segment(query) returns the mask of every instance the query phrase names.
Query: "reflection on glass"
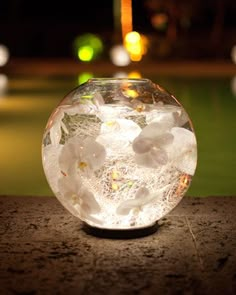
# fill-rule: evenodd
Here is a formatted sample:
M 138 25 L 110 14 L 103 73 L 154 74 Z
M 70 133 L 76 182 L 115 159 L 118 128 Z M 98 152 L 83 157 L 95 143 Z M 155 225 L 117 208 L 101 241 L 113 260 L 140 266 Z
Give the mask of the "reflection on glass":
M 113 76 L 115 78 L 124 78 L 128 77 L 128 74 L 125 72 L 121 72 L 123 71 L 119 72 L 115 72 Z

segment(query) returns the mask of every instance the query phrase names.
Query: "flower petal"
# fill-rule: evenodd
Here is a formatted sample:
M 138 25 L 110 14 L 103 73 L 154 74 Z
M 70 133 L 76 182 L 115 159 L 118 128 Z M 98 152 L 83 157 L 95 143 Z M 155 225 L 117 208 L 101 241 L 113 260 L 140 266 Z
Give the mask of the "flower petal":
M 148 202 L 149 202 L 149 190 L 145 187 L 140 187 L 137 191 L 135 195 L 135 199 L 127 200 L 121 203 L 117 208 L 116 213 L 120 215 L 128 215 L 132 209 L 134 209 L 140 207 L 141 210 L 142 206 Z
M 120 149 L 126 148 L 140 133 L 141 132 L 141 128 L 136 123 L 131 120 L 125 119 L 117 119 L 112 121 L 104 123 L 101 126 L 101 132 L 99 136 L 97 137 L 96 141 L 100 143 L 106 147 L 107 148 L 115 150 Z
M 153 145 L 153 141 L 149 138 L 145 138 L 141 136 L 139 136 L 135 138 L 133 142 L 132 147 L 135 153 L 141 154 L 144 153 L 148 152 L 152 147 Z
M 50 137 L 52 145 L 56 145 L 55 146 L 59 145 L 61 138 L 62 133 L 61 130 L 61 121 L 58 121 L 54 123 L 50 129 Z
M 157 201 L 161 202 L 163 198 L 163 193 L 173 184 L 169 184 L 165 185 L 154 193 L 148 195 L 144 200 L 143 204 L 143 208 L 145 208 L 145 206 L 152 204 L 152 203 Z
M 135 199 L 138 199 L 142 201 L 143 203 L 143 199 L 144 200 L 148 197 L 149 193 L 149 190 L 145 187 L 140 187 L 137 191 L 135 195 Z
M 92 214 L 96 214 L 100 212 L 101 210 L 100 206 L 96 200 L 92 192 L 91 192 L 84 187 L 82 187 L 78 193 L 79 196 L 82 201 L 83 204 L 86 204 L 87 208 L 87 213 Z
M 174 137 L 173 144 L 169 145 L 166 147 L 169 157 L 173 163 L 176 167 L 178 169 L 182 172 L 191 175 L 193 175 L 195 171 L 197 162 L 197 148 L 196 139 L 194 133 L 184 128 L 177 127 L 173 127 L 171 131 Z
M 141 154 L 135 154 L 135 161 L 138 165 L 150 168 L 157 168 L 156 164 L 154 163 L 152 158 L 149 152 Z
M 75 174 L 75 175 L 66 176 L 62 176 L 58 181 L 58 186 L 59 192 L 67 198 L 71 198 L 74 195 L 78 195 L 79 191 L 81 191 L 82 187 L 82 182 L 79 176 L 80 175 Z
M 165 150 L 164 150 L 160 148 L 153 147 L 150 151 L 149 153 L 154 165 L 157 167 L 160 165 L 166 165 L 168 162 L 168 156 Z
M 83 186 L 82 182 L 79 176 L 78 175 L 75 175 L 71 176 L 65 176 L 60 178 L 58 182 L 58 185 L 59 191 L 62 197 L 70 203 L 73 198 L 77 198 L 78 202 L 77 203 L 80 208 L 83 204 L 83 208 L 87 208 L 86 211 L 87 214 L 94 214 L 99 213 L 101 209 L 93 194 Z
M 175 125 L 180 127 L 187 123 L 189 120 L 188 114 L 186 113 L 184 109 L 181 109 L 181 111 L 173 113 L 175 120 L 176 124 Z
M 167 128 L 171 128 L 175 126 L 182 126 L 189 121 L 189 118 L 187 114 L 183 108 L 179 106 L 170 105 L 164 104 L 166 105 L 155 105 L 153 110 L 146 114 L 146 121 L 148 125 L 152 122 L 156 122 L 169 127 Z
M 132 110 L 130 106 L 123 102 L 121 103 L 123 104 L 116 103 L 118 104 L 108 104 L 100 105 L 98 110 L 97 115 L 100 120 L 104 122 L 111 121 L 121 118 L 125 116 L 125 114 L 130 114 L 131 110 Z
M 100 169 L 103 164 L 105 160 L 106 156 L 106 151 L 103 145 L 90 138 L 89 138 L 85 140 L 83 144 L 83 148 L 81 151 L 81 160 L 87 162 L 89 166 L 90 169 L 95 170 Z
M 58 145 L 56 146 L 51 144 L 44 147 L 43 148 L 42 152 L 43 156 L 42 159 L 44 170 L 51 187 L 54 192 L 58 192 L 58 179 L 61 175 L 60 168 L 58 161 L 58 158 L 63 146 L 62 145 Z
M 157 147 L 161 147 L 162 145 L 162 147 L 170 144 L 173 142 L 174 137 L 171 133 L 167 132 L 157 137 L 153 140 L 153 144 Z
M 82 140 L 77 136 L 74 136 L 67 141 L 64 146 L 59 157 L 59 165 L 62 171 L 66 174 L 75 173 L 76 169 L 76 164 L 77 166 L 78 161 L 82 161 L 81 158 L 80 154 L 84 147 Z
M 171 128 L 175 126 L 175 119 L 173 115 L 173 112 L 164 112 L 159 110 L 153 109 L 155 110 L 152 110 L 146 114 L 146 120 L 147 124 L 156 123 L 160 123 L 158 124 L 166 126 L 166 130 L 167 129 Z
M 161 149 L 162 148 L 152 147 L 149 152 L 141 154 L 135 154 L 135 160 L 138 165 L 144 166 L 150 168 L 157 168 L 162 165 L 166 165 L 168 161 L 168 156 L 165 150 Z
M 159 136 L 164 134 L 167 130 L 167 127 L 159 123 L 155 122 L 153 122 L 143 128 L 142 133 L 141 131 L 140 136 L 151 139 L 153 139 Z
M 141 200 L 137 199 L 130 199 L 132 200 L 127 200 L 123 202 L 117 207 L 116 212 L 117 214 L 122 215 L 128 215 L 132 209 L 134 209 L 138 207 L 142 204 Z
M 95 217 L 90 215 L 91 214 L 90 210 L 91 209 L 87 206 L 88 205 L 83 203 L 80 207 L 80 209 L 79 218 L 88 224 L 92 225 L 93 226 L 101 226 L 103 223 L 103 221 Z

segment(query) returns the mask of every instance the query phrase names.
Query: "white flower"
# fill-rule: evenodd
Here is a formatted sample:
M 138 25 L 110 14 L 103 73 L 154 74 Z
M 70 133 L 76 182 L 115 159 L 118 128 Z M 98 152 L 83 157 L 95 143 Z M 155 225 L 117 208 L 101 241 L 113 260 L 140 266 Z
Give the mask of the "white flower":
M 134 199 L 127 200 L 121 203 L 117 208 L 116 213 L 120 215 L 127 215 L 132 209 L 141 210 L 144 205 L 149 201 L 149 190 L 145 187 L 140 187 L 137 192 Z
M 60 142 L 62 134 L 62 129 L 67 135 L 69 132 L 66 126 L 63 121 L 62 121 L 66 113 L 67 114 L 71 116 L 72 116 L 76 114 L 88 114 L 95 113 L 95 109 L 96 107 L 91 101 L 87 100 L 83 104 L 79 103 L 68 105 L 63 105 L 59 106 L 51 116 L 49 119 L 46 129 L 50 129 L 50 134 L 51 144 L 56 145 L 58 145 Z
M 63 145 L 55 145 L 51 144 L 44 147 L 42 147 L 42 157 L 43 167 L 49 183 L 52 189 L 55 193 L 58 192 L 58 187 L 57 182 L 58 184 L 58 178 L 59 178 L 61 174 L 59 165 L 58 160 L 59 155 L 62 149 Z
M 151 111 L 146 114 L 146 120 L 147 124 L 149 124 L 155 122 L 166 125 L 170 128 L 174 127 L 175 126 L 182 126 L 189 121 L 188 115 L 187 114 L 183 108 L 179 106 L 169 105 L 164 105 L 156 104 L 158 105 L 154 105 L 154 107 Z
M 171 129 L 171 133 L 174 137 L 173 142 L 172 144 L 166 147 L 168 155 L 174 166 L 182 172 L 191 175 L 193 175 L 195 171 L 197 162 L 197 145 L 195 136 L 193 132 L 188 130 L 184 128 L 176 127 L 175 127 Z
M 136 214 L 140 213 L 141 211 L 145 209 L 146 206 L 150 205 L 162 196 L 162 194 L 170 185 L 168 184 L 160 189 L 156 192 L 152 194 L 150 194 L 149 190 L 145 187 L 140 187 L 137 191 L 134 199 L 127 200 L 121 203 L 117 208 L 116 213 L 120 215 L 128 215 L 131 211 Z
M 128 106 L 127 107 L 124 103 L 120 104 L 118 103 L 116 104 L 108 104 L 100 105 L 99 109 L 98 107 L 98 111 L 97 115 L 102 122 L 105 122 L 115 120 L 123 117 L 127 114 L 131 114 L 130 113 L 132 109 Z
M 102 221 L 90 215 L 98 214 L 101 210 L 101 209 L 93 194 L 85 188 L 82 184 L 80 179 L 78 175 L 74 175 L 72 176 L 63 176 L 59 179 L 58 184 L 59 191 L 60 195 L 60 200 L 66 208 L 76 216 L 79 216 L 80 219 L 89 223 L 91 222 L 95 224 L 101 224 Z
M 88 138 L 82 141 L 79 136 L 74 136 L 67 141 L 64 146 L 61 152 L 59 159 L 59 164 L 63 175 L 73 174 L 78 171 L 82 173 L 89 173 L 98 169 L 101 168 L 105 160 L 106 154 L 105 148 L 101 144 L 90 138 Z
M 135 153 L 135 159 L 137 164 L 148 167 L 156 168 L 160 165 L 166 165 L 168 161 L 168 156 L 166 151 L 166 147 L 172 143 L 173 139 L 173 135 L 168 131 L 168 126 L 155 122 L 146 126 L 139 135 L 133 142 L 132 146 Z
M 61 129 L 65 130 L 63 131 L 68 134 L 68 131 L 65 125 L 62 121 L 62 120 L 64 117 L 65 109 L 67 108 L 69 112 L 71 106 L 59 106 L 56 110 L 51 116 L 49 120 L 46 128 L 49 128 L 50 130 L 50 134 L 51 144 L 54 145 L 58 145 L 60 142 L 62 133 L 61 130 Z
M 101 130 L 100 134 L 97 138 L 96 140 L 110 150 L 117 151 L 117 152 L 121 149 L 127 148 L 134 139 L 134 138 L 138 136 L 141 131 L 141 129 L 136 123 L 131 120 L 127 119 L 118 119 L 114 120 L 108 121 L 101 125 Z

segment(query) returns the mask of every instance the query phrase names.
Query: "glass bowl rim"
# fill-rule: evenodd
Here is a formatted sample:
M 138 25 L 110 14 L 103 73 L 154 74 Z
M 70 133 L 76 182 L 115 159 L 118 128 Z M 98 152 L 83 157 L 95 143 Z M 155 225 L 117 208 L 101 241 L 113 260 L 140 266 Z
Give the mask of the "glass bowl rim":
M 91 78 L 87 81 L 90 83 L 120 83 L 125 82 L 132 83 L 151 83 L 151 80 L 146 78 L 130 78 L 126 77 L 122 78 L 106 77 L 100 77 L 102 78 L 96 77 L 98 78 Z

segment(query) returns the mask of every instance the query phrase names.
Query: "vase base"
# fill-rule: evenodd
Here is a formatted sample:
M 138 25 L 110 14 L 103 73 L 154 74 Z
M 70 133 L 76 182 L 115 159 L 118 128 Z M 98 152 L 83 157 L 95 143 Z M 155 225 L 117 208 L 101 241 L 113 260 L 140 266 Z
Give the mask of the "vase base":
M 83 229 L 87 234 L 102 238 L 117 239 L 130 239 L 142 237 L 147 236 L 153 234 L 157 231 L 158 227 L 158 222 L 156 222 L 147 227 L 130 229 L 106 229 L 95 227 L 92 226 L 84 222 L 83 225 Z

